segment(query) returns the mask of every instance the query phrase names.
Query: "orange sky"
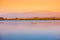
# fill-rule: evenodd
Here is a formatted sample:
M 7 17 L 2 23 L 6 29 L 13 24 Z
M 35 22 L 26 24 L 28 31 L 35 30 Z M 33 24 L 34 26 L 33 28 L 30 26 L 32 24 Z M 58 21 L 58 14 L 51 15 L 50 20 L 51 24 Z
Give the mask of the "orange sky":
M 8 12 L 6 13 L 13 12 L 24 12 L 37 11 L 38 10 L 39 11 L 43 11 L 56 12 L 60 12 L 60 0 L 0 0 L 0 13 Z

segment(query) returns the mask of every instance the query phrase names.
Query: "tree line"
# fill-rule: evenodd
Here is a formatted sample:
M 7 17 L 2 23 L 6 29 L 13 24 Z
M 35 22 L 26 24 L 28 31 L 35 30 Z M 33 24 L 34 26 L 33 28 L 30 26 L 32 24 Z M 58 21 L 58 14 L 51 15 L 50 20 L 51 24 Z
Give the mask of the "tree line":
M 60 20 L 60 18 L 56 18 L 52 17 L 51 18 L 47 17 L 43 18 L 36 17 L 30 18 L 8 18 L 0 17 L 0 20 Z

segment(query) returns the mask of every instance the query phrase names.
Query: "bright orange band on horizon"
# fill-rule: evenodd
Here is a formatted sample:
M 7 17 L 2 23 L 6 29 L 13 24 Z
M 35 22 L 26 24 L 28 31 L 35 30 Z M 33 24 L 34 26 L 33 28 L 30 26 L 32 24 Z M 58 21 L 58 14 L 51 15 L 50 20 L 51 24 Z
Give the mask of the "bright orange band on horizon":
M 0 12 L 24 12 L 37 11 L 37 10 L 40 11 L 45 11 L 56 12 L 60 12 L 60 0 L 0 0 Z

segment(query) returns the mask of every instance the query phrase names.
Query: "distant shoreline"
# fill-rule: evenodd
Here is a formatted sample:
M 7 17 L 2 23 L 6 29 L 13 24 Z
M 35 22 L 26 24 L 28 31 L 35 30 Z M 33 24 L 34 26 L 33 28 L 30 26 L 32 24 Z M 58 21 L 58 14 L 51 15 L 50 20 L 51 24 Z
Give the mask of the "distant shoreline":
M 3 19 L 6 20 L 14 20 L 12 19 Z M 44 20 L 46 19 L 42 19 L 40 20 Z M 54 19 L 57 20 L 59 19 Z M 25 20 L 25 19 L 24 18 L 24 20 Z M 29 20 L 29 19 L 28 18 L 28 20 Z M 1 21 L 1 20 L 0 19 L 0 21 Z
M 37 17 L 31 18 L 8 18 L 0 17 L 0 20 L 60 20 L 60 18 L 48 18 L 50 17 L 42 18 Z

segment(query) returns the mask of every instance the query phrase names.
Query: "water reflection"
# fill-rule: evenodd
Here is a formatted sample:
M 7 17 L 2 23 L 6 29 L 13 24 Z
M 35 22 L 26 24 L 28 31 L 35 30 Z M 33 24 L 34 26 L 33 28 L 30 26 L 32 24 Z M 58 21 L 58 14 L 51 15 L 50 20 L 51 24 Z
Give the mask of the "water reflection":
M 60 35 L 60 22 L 53 22 L 49 21 L 47 22 L 41 21 L 43 22 L 39 21 L 0 21 L 0 36 L 1 34 L 0 38 L 1 40 L 1 36 L 3 40 L 9 39 L 12 40 L 12 39 L 16 40 L 14 39 L 19 40 L 17 39 L 25 40 L 23 39 L 27 40 L 31 39 L 32 40 L 36 40 L 34 39 L 39 40 L 41 40 L 39 39 L 43 40 L 47 39 L 45 40 L 54 40 L 59 39 L 60 36 L 57 35 Z

